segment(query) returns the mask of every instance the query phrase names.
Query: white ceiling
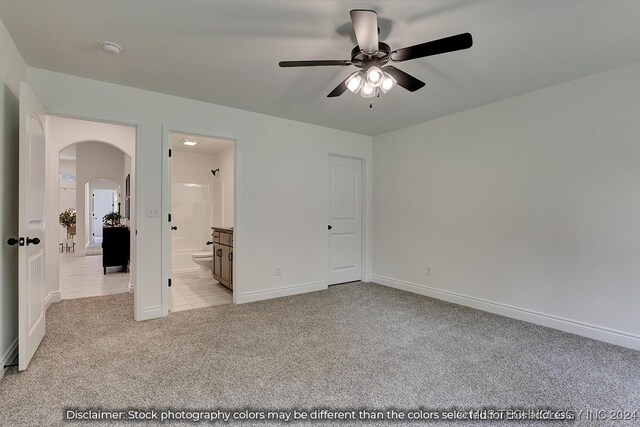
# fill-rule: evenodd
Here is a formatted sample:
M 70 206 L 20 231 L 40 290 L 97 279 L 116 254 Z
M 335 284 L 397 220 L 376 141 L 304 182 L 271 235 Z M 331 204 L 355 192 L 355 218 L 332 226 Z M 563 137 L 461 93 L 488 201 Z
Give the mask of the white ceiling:
M 161 92 L 368 135 L 375 135 L 630 63 L 640 61 L 640 0 L 431 0 L 407 1 L 270 0 L 20 0 L 0 0 L 0 16 L 30 66 Z M 389 35 L 382 40 L 395 49 L 464 32 L 472 33 L 475 45 L 470 49 L 398 64 L 399 68 L 426 82 L 426 87 L 412 94 L 398 87 L 374 102 L 374 109 L 368 109 L 368 101 L 347 92 L 338 98 L 329 99 L 325 96 L 350 73 L 351 67 L 278 68 L 279 60 L 348 59 L 354 43 L 346 32 L 351 8 L 371 8 L 389 22 L 380 31 Z M 107 38 L 123 45 L 122 53 L 114 57 L 100 50 L 100 43 Z

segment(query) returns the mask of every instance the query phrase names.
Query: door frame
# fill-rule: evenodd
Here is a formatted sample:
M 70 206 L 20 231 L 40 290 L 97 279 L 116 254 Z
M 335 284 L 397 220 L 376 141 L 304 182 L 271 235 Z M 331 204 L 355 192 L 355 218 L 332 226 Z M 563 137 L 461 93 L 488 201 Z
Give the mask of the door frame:
M 55 116 L 72 119 L 125 126 L 131 126 L 135 128 L 135 180 L 132 185 L 135 189 L 135 194 L 138 200 L 135 204 L 135 209 L 132 213 L 135 220 L 135 229 L 131 230 L 133 234 L 130 245 L 135 245 L 135 251 L 130 251 L 130 253 L 135 253 L 135 272 L 131 286 L 134 296 L 134 319 L 138 321 L 147 319 L 149 315 L 146 315 L 139 297 L 137 284 L 140 283 L 140 270 L 139 266 L 141 250 L 141 245 L 139 245 L 136 237 L 140 222 L 142 209 L 140 201 L 141 173 L 142 160 L 141 157 L 141 143 L 143 136 L 143 125 L 141 121 L 133 120 L 129 118 L 98 114 L 92 114 L 82 111 L 67 108 L 45 107 L 46 116 Z M 47 158 L 47 170 L 52 167 L 59 171 L 59 151 L 57 153 L 58 160 L 55 166 L 50 165 Z M 60 296 L 58 284 L 58 293 L 56 301 L 58 301 Z M 45 271 L 45 277 L 49 278 L 49 273 Z M 59 284 L 59 270 L 56 276 Z M 47 187 L 45 191 L 51 191 Z M 58 190 L 56 187 L 56 195 Z
M 172 247 L 170 229 L 170 225 L 168 221 L 168 216 L 171 212 L 170 202 L 171 198 L 170 165 L 168 152 L 172 148 L 170 134 L 177 133 L 212 138 L 226 139 L 233 142 L 234 152 L 234 184 L 233 189 L 234 201 L 233 264 L 232 272 L 233 276 L 233 303 L 238 305 L 238 299 L 242 289 L 242 284 L 238 277 L 237 259 L 241 259 L 241 231 L 239 210 L 240 206 L 239 187 L 239 171 L 240 145 L 237 138 L 233 136 L 220 136 L 210 129 L 199 128 L 194 126 L 163 122 L 162 127 L 161 194 L 161 221 L 163 225 L 161 233 L 161 253 L 162 313 L 163 317 L 169 315 L 171 307 L 171 293 L 172 289 L 168 287 L 168 282 L 171 278 L 171 253 Z
M 371 282 L 371 247 L 372 225 L 372 158 L 371 154 L 356 153 L 338 150 L 329 149 L 325 151 L 324 179 L 325 197 L 325 208 L 323 229 L 324 237 L 324 262 L 323 266 L 325 287 L 329 287 L 329 236 L 326 232 L 330 217 L 329 206 L 328 170 L 330 157 L 339 157 L 360 160 L 362 164 L 362 228 L 361 232 L 362 236 L 361 249 L 362 256 L 361 265 L 362 269 L 361 276 L 361 282 Z

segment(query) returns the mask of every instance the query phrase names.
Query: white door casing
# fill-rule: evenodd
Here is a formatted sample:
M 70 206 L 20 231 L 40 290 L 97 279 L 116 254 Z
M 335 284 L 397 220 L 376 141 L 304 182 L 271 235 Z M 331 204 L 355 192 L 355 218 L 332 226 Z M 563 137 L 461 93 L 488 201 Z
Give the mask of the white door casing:
M 19 163 L 19 234 L 21 242 L 19 248 L 19 266 L 18 287 L 19 291 L 18 310 L 19 317 L 18 323 L 19 371 L 25 370 L 32 358 L 45 334 L 44 249 L 45 204 L 44 203 L 46 154 L 45 149 L 45 112 L 26 83 L 20 83 Z
M 172 177 L 173 173 L 172 166 L 172 148 L 171 133 L 163 130 L 164 137 L 168 147 L 165 152 L 167 163 L 167 177 L 168 191 L 163 191 L 163 196 L 167 195 L 164 203 L 169 214 L 164 218 L 167 222 L 162 233 L 168 233 L 168 238 L 162 239 L 168 243 L 168 249 L 167 253 L 163 253 L 163 262 L 164 273 L 170 282 L 172 279 L 172 231 L 172 227 L 178 227 L 172 223 L 173 219 L 169 220 L 172 208 L 172 188 L 173 184 Z M 173 301 L 173 297 L 172 288 L 163 284 L 163 312 L 166 316 L 171 312 Z
M 328 285 L 360 280 L 362 279 L 362 247 L 363 203 L 363 161 L 359 159 L 329 155 L 327 166 L 328 218 Z

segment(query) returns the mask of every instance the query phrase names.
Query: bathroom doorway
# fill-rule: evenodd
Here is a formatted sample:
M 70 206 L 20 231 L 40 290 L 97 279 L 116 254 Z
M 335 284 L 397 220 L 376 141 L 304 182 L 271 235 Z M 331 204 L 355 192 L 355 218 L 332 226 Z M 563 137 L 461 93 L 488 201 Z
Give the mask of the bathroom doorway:
M 173 312 L 229 303 L 233 302 L 233 238 L 235 197 L 234 193 L 235 143 L 231 140 L 190 134 L 170 132 L 171 155 L 169 164 L 170 176 L 170 200 L 171 288 L 171 311 Z

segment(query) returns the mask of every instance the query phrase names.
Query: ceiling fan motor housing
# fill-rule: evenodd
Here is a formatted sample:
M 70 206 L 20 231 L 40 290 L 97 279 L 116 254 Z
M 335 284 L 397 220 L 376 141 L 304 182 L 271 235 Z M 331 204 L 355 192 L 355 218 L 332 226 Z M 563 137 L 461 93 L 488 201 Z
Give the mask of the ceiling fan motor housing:
M 372 54 L 368 54 L 362 51 L 358 45 L 354 47 L 351 52 L 351 61 L 354 66 L 361 68 L 365 70 L 374 65 L 381 66 L 385 64 L 389 61 L 389 56 L 391 52 L 390 46 L 382 42 L 378 42 L 378 50 Z

